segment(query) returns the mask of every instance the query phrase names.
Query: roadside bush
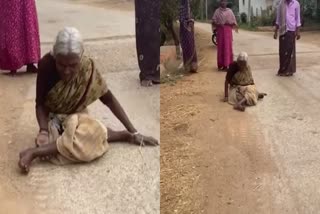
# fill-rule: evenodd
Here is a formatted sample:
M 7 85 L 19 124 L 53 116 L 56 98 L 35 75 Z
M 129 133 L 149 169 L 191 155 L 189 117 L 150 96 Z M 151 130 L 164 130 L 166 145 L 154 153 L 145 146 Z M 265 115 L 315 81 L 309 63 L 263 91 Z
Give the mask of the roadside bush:
M 275 13 L 270 14 L 272 15 L 264 14 L 260 17 L 259 25 L 262 26 L 273 26 L 274 24 L 275 17 Z
M 320 20 L 320 9 L 319 7 L 316 11 L 316 17 L 319 22 Z
M 261 23 L 260 17 L 252 16 L 251 18 L 251 22 L 250 27 L 255 28 L 259 26 L 260 26 L 260 21 Z
M 307 0 L 309 1 L 304 1 L 302 5 L 301 4 L 302 8 L 303 17 L 308 18 L 312 18 L 314 14 L 315 11 L 316 13 L 315 9 L 316 9 L 313 1 Z
M 245 23 L 246 24 L 248 20 L 247 19 L 247 14 L 245 13 L 241 13 L 240 16 L 241 23 Z

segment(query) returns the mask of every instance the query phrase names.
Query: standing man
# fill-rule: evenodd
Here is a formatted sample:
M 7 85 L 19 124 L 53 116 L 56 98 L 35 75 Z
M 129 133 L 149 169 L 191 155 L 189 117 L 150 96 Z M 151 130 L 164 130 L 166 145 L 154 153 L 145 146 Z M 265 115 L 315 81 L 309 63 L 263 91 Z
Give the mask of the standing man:
M 278 71 L 278 76 L 292 76 L 296 71 L 296 39 L 299 40 L 300 38 L 300 29 L 301 25 L 300 10 L 300 3 L 296 0 L 282 0 L 279 5 L 277 9 L 276 27 L 274 35 L 274 39 L 278 39 L 278 31 L 280 35 L 279 42 L 279 47 L 280 67 Z
M 142 86 L 147 87 L 160 83 L 160 1 L 156 0 L 135 0 L 135 6 L 136 28 L 136 44 L 138 60 L 140 71 L 140 81 Z

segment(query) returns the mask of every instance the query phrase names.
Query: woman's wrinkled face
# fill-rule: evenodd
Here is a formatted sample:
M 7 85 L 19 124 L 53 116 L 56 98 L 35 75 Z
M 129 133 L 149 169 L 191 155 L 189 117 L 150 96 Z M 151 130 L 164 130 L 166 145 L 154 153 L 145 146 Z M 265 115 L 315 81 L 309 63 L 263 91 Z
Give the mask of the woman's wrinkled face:
M 220 3 L 220 5 L 222 8 L 226 8 L 227 6 L 227 1 L 225 0 L 221 0 Z
M 67 55 L 57 55 L 56 58 L 56 67 L 59 75 L 62 80 L 66 81 L 71 80 L 78 71 L 79 71 L 80 67 L 80 58 L 78 55 L 74 54 L 71 54 Z
M 246 69 L 247 63 L 246 61 L 242 61 L 238 60 L 237 62 L 240 69 L 241 70 L 243 70 L 245 67 Z

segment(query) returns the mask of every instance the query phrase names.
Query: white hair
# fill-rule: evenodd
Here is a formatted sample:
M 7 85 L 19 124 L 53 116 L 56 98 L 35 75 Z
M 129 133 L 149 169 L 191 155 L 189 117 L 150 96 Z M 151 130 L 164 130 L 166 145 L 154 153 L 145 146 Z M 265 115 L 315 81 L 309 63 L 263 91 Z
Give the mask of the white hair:
M 59 31 L 58 35 L 56 36 L 56 40 L 54 45 L 53 48 L 53 55 L 55 56 L 60 55 L 64 55 L 75 54 L 79 56 L 80 57 L 83 51 L 83 42 L 82 37 L 80 33 L 76 28 L 72 27 L 65 27 L 63 30 Z
M 243 61 L 247 62 L 248 60 L 248 54 L 245 52 L 240 52 L 240 53 L 237 58 L 237 61 Z

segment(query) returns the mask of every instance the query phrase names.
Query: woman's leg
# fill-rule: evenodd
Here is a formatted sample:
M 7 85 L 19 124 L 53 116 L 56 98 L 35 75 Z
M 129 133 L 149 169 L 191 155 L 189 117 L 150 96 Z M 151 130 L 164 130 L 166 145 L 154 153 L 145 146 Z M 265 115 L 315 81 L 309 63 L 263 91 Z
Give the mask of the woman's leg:
M 49 144 L 44 145 L 34 148 L 30 148 L 25 150 L 20 153 L 20 159 L 18 164 L 21 169 L 23 173 L 28 173 L 31 165 L 32 161 L 37 158 L 47 158 L 49 157 L 58 155 L 58 151 L 56 143 L 51 143 Z M 158 141 L 152 137 L 144 136 L 140 134 L 133 134 L 127 131 L 113 131 L 112 129 L 108 128 L 108 142 L 111 143 L 120 142 L 124 142 L 131 143 L 139 145 L 149 145 L 154 146 L 158 145 Z
M 223 27 L 225 28 L 224 32 L 225 46 L 224 65 L 227 69 L 229 66 L 233 61 L 233 42 L 232 27 L 228 26 Z
M 239 101 L 239 102 L 234 105 L 234 109 L 241 111 L 245 111 L 245 107 L 246 101 L 247 101 L 245 97 L 244 98 Z
M 224 70 L 224 68 L 225 70 L 223 61 L 224 59 L 224 31 L 223 27 L 217 27 L 217 55 L 218 69 L 220 70 Z
M 29 169 L 33 160 L 37 158 L 47 157 L 52 156 L 54 156 L 58 154 L 58 150 L 56 144 L 57 143 L 51 143 L 49 144 L 43 145 L 39 147 L 34 148 L 30 148 L 25 150 L 20 153 L 20 159 L 18 164 L 22 171 L 22 172 L 27 173 L 29 172 Z
M 136 32 L 136 45 L 138 60 L 140 71 L 139 77 L 142 86 L 147 87 L 160 83 L 160 50 L 159 52 L 160 36 L 159 32 L 160 24 L 159 14 L 160 8 L 160 2 L 152 0 L 135 0 Z
M 144 136 L 140 134 L 134 134 L 127 131 L 126 130 L 122 131 L 115 131 L 109 128 L 108 129 L 108 141 L 109 143 L 122 142 L 131 143 L 139 145 L 149 145 L 154 146 L 158 145 L 158 141 L 152 137 Z

